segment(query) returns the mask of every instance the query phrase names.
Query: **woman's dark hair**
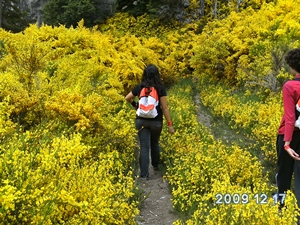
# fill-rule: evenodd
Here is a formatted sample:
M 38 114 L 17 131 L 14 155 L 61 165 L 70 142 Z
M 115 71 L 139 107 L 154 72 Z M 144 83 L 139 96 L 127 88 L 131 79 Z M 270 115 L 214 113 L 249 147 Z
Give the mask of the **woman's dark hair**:
M 160 78 L 160 74 L 158 69 L 155 65 L 151 64 L 144 69 L 144 71 L 142 77 L 142 86 L 146 87 L 150 87 L 153 86 L 157 89 L 159 90 L 163 88 L 163 85 Z
M 295 48 L 297 49 L 293 49 L 289 51 L 285 57 L 285 60 L 286 62 L 290 67 L 298 72 L 300 72 L 300 48 Z

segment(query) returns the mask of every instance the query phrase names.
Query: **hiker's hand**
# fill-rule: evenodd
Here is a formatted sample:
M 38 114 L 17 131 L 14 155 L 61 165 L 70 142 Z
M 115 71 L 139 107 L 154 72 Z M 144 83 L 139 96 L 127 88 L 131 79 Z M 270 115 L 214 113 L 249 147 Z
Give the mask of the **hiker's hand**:
M 296 160 L 300 160 L 300 158 L 298 154 L 291 148 L 290 148 L 286 150 L 291 157 Z
M 174 134 L 175 130 L 174 130 L 173 126 L 168 126 L 169 130 L 170 135 L 171 134 Z M 300 161 L 300 158 L 299 159 Z

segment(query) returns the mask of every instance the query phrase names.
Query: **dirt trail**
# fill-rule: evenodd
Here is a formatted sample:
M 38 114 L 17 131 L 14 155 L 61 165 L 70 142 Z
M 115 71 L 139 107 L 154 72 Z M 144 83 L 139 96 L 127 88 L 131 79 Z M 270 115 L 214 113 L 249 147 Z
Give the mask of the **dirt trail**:
M 163 173 L 160 171 L 154 171 L 151 165 L 149 169 L 150 176 L 149 180 L 144 181 L 138 180 L 138 185 L 144 193 L 143 195 L 147 197 L 142 203 L 140 209 L 140 214 L 136 220 L 138 225 L 171 225 L 179 218 L 178 214 L 174 211 L 171 200 L 172 196 L 169 186 L 166 180 L 163 179 Z

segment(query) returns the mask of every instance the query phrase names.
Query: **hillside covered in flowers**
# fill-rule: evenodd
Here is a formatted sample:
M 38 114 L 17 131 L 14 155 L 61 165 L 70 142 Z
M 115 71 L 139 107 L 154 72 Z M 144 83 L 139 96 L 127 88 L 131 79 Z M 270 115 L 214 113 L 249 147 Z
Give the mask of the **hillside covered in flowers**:
M 174 224 L 285 224 L 290 225 L 296 222 L 297 211 L 296 202 L 293 192 L 289 192 L 286 197 L 286 206 L 280 214 L 271 196 L 276 189 L 273 178 L 276 171 L 276 153 L 275 146 L 277 130 L 282 114 L 281 86 L 291 77 L 282 58 L 288 50 L 299 46 L 300 28 L 299 20 L 296 16 L 300 11 L 300 1 L 279 0 L 275 2 L 261 3 L 261 7 L 248 7 L 238 12 L 232 11 L 224 18 L 193 22 L 186 24 L 162 24 L 146 15 L 135 18 L 125 13 L 119 13 L 105 23 L 91 29 L 85 27 L 81 20 L 75 28 L 43 26 L 39 28 L 33 24 L 22 32 L 13 34 L 0 29 L 0 224 L 135 224 L 135 217 L 139 214 L 140 194 L 134 177 L 135 163 L 134 149 L 138 147 L 133 121 L 135 114 L 124 100 L 125 94 L 139 82 L 145 65 L 152 63 L 160 68 L 163 81 L 168 90 L 168 101 L 176 133 L 170 137 L 164 129 L 161 140 L 162 160 L 166 169 L 165 176 L 172 188 L 173 206 L 183 216 Z M 253 139 L 253 145 L 245 147 L 234 143 L 228 145 L 215 139 L 206 127 L 197 121 L 196 108 L 192 97 L 199 93 L 202 102 L 214 117 L 222 119 L 237 133 L 242 133 L 246 138 Z

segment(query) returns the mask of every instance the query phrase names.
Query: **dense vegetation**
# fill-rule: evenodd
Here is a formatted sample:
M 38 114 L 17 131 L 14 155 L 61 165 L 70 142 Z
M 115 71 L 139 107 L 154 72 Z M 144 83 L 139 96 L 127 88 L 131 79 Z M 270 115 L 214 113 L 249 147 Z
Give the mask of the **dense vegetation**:
M 286 200 L 286 206 L 280 214 L 270 195 L 276 190 L 273 179 L 276 168 L 276 156 L 275 145 L 277 128 L 282 114 L 281 85 L 290 77 L 282 59 L 287 50 L 299 45 L 299 22 L 297 17 L 300 1 L 279 0 L 275 3 L 263 3 L 259 9 L 247 8 L 238 12 L 232 11 L 222 20 L 207 21 L 205 27 L 202 21 L 195 21 L 188 24 L 163 24 L 147 15 L 133 17 L 126 13 L 119 13 L 97 28 L 87 29 L 82 20 L 75 29 L 62 26 L 30 26 L 21 33 L 12 34 L 4 30 L 0 31 L 0 175 L 0 222 L 5 224 L 135 224 L 140 197 L 133 173 L 135 164 L 134 149 L 137 145 L 133 122 L 134 112 L 124 100 L 124 95 L 140 80 L 143 67 L 151 62 L 161 69 L 163 81 L 168 88 L 168 99 L 176 132 L 171 138 L 164 130 L 162 138 L 162 159 L 166 167 L 166 178 L 172 187 L 173 205 L 183 217 L 174 224 L 294 224 L 297 214 L 295 196 L 289 191 Z M 245 147 L 236 144 L 216 141 L 206 127 L 197 122 L 197 115 L 192 96 L 199 93 L 202 102 L 214 116 L 222 119 L 234 130 L 248 139 L 253 139 L 255 144 Z
M 29 15 L 29 10 L 23 10 L 19 7 L 18 6 L 19 1 L 17 0 L 0 0 L 0 27 L 13 32 L 19 32 L 25 29 L 31 21 Z

